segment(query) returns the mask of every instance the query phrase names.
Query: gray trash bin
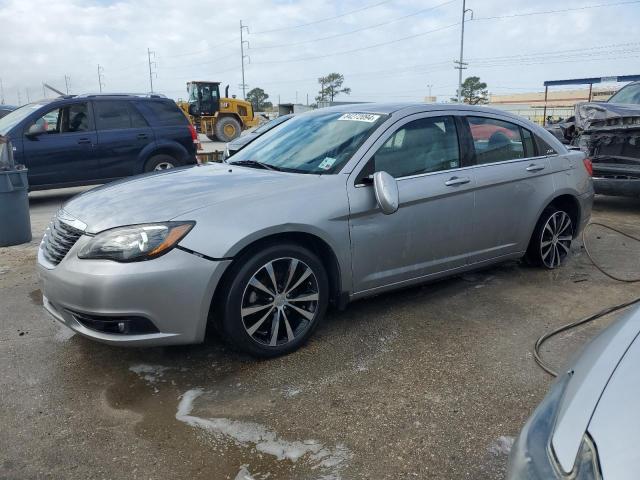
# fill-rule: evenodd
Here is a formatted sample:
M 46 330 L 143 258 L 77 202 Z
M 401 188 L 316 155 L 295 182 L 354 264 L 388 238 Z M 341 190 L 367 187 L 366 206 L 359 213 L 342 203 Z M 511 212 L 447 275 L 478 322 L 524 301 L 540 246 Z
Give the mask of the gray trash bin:
M 13 160 L 13 152 L 11 144 L 6 137 L 0 137 L 0 247 L 22 244 L 31 241 L 32 237 L 31 232 L 28 193 L 28 186 L 27 169 L 16 169 Z

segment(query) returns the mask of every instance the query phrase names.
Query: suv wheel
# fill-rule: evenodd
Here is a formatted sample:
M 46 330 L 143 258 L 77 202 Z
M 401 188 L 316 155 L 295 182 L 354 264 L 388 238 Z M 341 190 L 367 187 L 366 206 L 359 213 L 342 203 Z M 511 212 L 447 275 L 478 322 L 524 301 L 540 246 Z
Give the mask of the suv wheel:
M 216 135 L 219 141 L 225 142 L 229 142 L 239 136 L 241 132 L 241 126 L 239 122 L 235 119 L 231 117 L 222 117 L 216 121 L 215 129 Z
M 222 330 L 227 339 L 242 351 L 258 357 L 272 357 L 292 352 L 304 344 L 324 317 L 328 301 L 328 282 L 325 270 L 321 262 L 312 252 L 295 244 L 271 246 L 240 261 L 233 269 L 224 300 L 221 322 Z
M 541 266 L 547 269 L 554 269 L 560 266 L 565 260 L 569 254 L 574 230 L 570 215 L 566 211 L 550 206 L 544 210 L 537 224 L 535 229 L 527 251 L 527 259 L 533 264 Z
M 152 157 L 146 162 L 144 170 L 145 172 L 158 171 L 174 168 L 181 165 L 181 163 L 173 157 L 169 155 L 164 154 L 160 154 Z

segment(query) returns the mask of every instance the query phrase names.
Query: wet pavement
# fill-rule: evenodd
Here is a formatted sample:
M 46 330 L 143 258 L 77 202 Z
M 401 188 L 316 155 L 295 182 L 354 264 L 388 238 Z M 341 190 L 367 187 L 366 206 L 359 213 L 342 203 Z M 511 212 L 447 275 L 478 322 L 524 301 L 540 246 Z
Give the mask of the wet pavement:
M 0 478 L 117 478 L 296 479 L 503 478 L 510 444 L 552 381 L 532 360 L 532 346 L 537 337 L 547 330 L 638 295 L 640 287 L 611 281 L 592 267 L 578 241 L 573 248 L 573 255 L 564 268 L 550 273 L 513 262 L 476 273 L 355 302 L 343 312 L 332 311 L 309 343 L 298 352 L 270 361 L 257 361 L 232 351 L 212 335 L 203 345 L 164 348 L 124 349 L 98 344 L 74 334 L 44 314 L 34 266 L 37 244 L 50 217 L 63 201 L 83 189 L 31 193 L 33 243 L 0 250 L 0 364 L 3 368 L 0 389 Z M 589 248 L 609 266 L 629 275 L 640 271 L 640 246 L 594 229 L 589 235 Z M 640 199 L 598 198 L 593 218 L 640 235 Z M 543 350 L 546 359 L 559 365 L 611 319 L 604 319 L 552 341 Z

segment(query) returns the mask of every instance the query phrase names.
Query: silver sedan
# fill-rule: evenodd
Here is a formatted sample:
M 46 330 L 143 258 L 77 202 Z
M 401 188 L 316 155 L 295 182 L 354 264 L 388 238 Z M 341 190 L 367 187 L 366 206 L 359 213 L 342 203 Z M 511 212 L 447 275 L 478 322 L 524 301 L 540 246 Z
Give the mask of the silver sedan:
M 351 300 L 519 258 L 549 269 L 558 268 L 570 252 L 571 242 L 589 219 L 594 192 L 582 152 L 569 151 L 547 131 L 521 118 L 497 110 L 463 105 L 366 104 L 324 109 L 299 115 L 263 134 L 233 156 L 230 162 L 164 171 L 106 185 L 71 199 L 53 220 L 42 241 L 37 260 L 46 310 L 59 320 L 86 337 L 117 345 L 160 345 L 201 342 L 211 325 L 236 347 L 257 357 L 288 353 L 302 345 L 319 325 L 329 304 L 342 308 Z
M 525 425 L 511 452 L 508 480 L 540 480 L 559 479 L 593 480 L 600 479 L 631 480 L 639 478 L 640 458 L 636 442 L 640 429 L 640 416 L 636 402 L 640 394 L 640 342 L 637 338 L 640 331 L 640 306 L 624 315 L 591 342 L 557 380 L 546 397 Z

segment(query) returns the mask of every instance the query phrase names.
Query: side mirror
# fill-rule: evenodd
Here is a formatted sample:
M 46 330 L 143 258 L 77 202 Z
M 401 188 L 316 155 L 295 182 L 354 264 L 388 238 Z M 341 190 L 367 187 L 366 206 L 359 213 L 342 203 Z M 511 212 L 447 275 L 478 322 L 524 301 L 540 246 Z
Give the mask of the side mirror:
M 374 172 L 373 178 L 374 190 L 377 202 L 384 214 L 388 215 L 397 211 L 399 207 L 399 192 L 396 180 L 389 174 L 383 171 Z
M 46 133 L 46 131 L 42 125 L 37 123 L 33 123 L 29 128 L 26 133 L 26 136 L 32 138 L 42 134 Z

